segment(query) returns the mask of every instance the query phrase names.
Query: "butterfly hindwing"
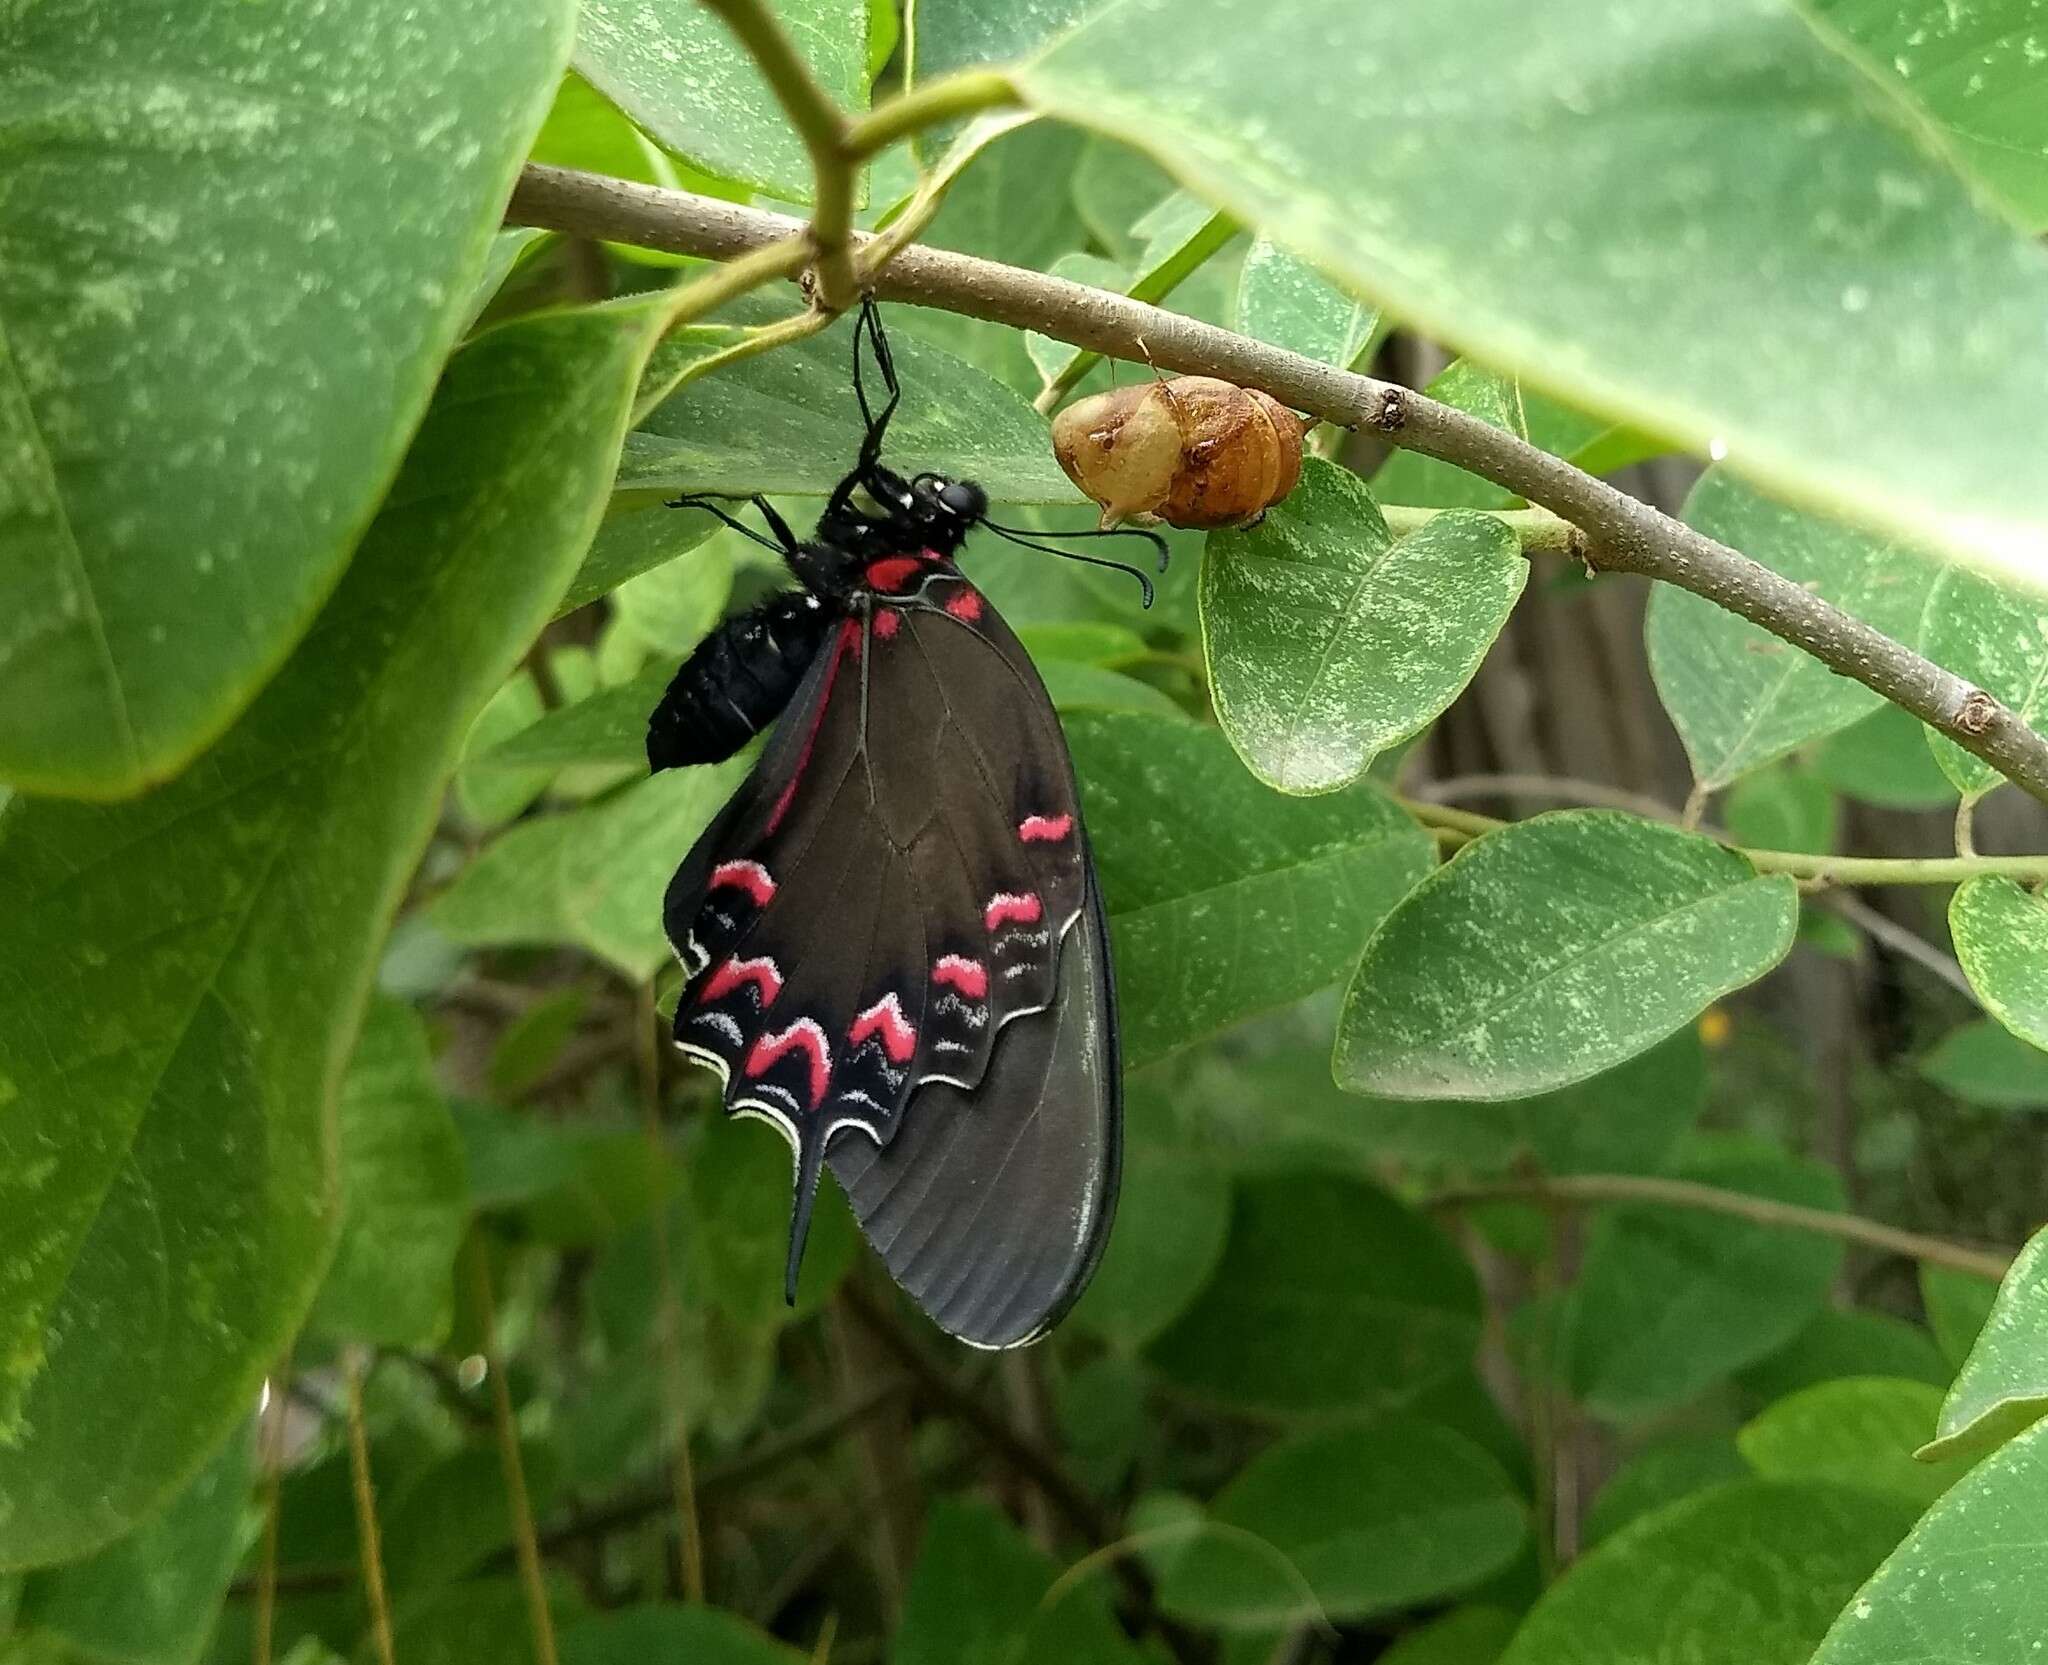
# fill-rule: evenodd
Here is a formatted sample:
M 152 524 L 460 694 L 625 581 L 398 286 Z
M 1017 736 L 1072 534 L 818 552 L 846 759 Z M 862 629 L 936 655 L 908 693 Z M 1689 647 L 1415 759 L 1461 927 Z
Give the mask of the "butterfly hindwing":
M 667 925 L 688 976 L 675 1017 L 677 1044 L 724 1076 L 726 1109 L 773 1120 L 796 1148 L 798 1191 L 791 1278 L 820 1164 L 828 1158 L 890 1268 L 949 1330 L 985 1345 L 1012 1345 L 1040 1331 L 1091 1271 L 1115 1192 L 1118 1099 L 1107 962 L 1070 763 L 1052 706 L 1014 635 L 949 563 L 931 563 L 916 590 L 841 621 L 826 641 L 752 775 L 685 861 L 668 891 Z M 932 1193 L 911 1233 L 900 1218 L 908 1195 Z

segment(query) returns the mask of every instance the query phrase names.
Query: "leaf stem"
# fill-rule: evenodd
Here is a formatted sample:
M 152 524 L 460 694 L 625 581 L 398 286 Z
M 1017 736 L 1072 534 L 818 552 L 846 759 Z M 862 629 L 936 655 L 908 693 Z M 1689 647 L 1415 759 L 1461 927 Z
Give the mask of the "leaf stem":
M 1543 508 L 1472 510 L 1448 510 L 1440 508 L 1381 503 L 1381 513 L 1397 539 L 1410 536 L 1444 513 L 1481 513 L 1505 525 L 1515 533 L 1524 552 L 1556 554 L 1584 558 L 1588 547 L 1584 534 L 1571 523 Z
M 846 129 L 845 142 L 848 152 L 861 161 L 926 128 L 986 111 L 1018 104 L 1021 98 L 1013 81 L 994 70 L 968 70 L 933 79 L 884 102 L 865 117 L 855 118 Z
M 482 1350 L 492 1398 L 493 1424 L 509 1506 L 518 1574 L 527 1603 L 537 1665 L 558 1665 L 558 1655 L 513 1407 L 506 1371 L 496 1348 L 494 1300 L 484 1241 L 472 1235 L 466 1250 L 482 1328 Z
M 347 1438 L 351 1482 L 364 1587 L 378 1665 L 396 1665 L 390 1606 L 385 1579 L 363 1407 L 364 1360 L 362 1350 L 352 1346 L 344 1349 L 341 1360 L 345 1392 Z
M 870 279 L 880 297 L 938 308 L 1044 334 L 1077 346 L 1166 370 L 1208 374 L 1265 391 L 1293 408 L 1345 426 L 1368 429 L 1391 444 L 1454 463 L 1573 523 L 1587 535 L 1589 563 L 1599 570 L 1632 572 L 1700 594 L 1860 682 L 1944 734 L 2042 801 L 2048 803 L 2048 741 L 2003 703 L 1785 577 L 1514 435 L 1412 390 L 1316 361 L 1141 302 L 1046 274 L 913 244 Z M 510 220 L 664 250 L 728 259 L 809 231 L 799 221 L 715 199 L 529 164 L 511 198 Z M 714 0 L 725 11 L 753 9 L 738 0 Z
M 2002 1247 L 1979 1247 L 1893 1227 L 1858 1215 L 1809 1207 L 1679 1179 L 1645 1175 L 1581 1174 L 1480 1183 L 1446 1189 L 1425 1199 L 1430 1209 L 1453 1209 L 1484 1202 L 1519 1201 L 1557 1209 L 1612 1203 L 1647 1203 L 1733 1216 L 1760 1225 L 1791 1228 L 1828 1236 L 1892 1254 L 1997 1280 L 2003 1277 L 2017 1251 Z

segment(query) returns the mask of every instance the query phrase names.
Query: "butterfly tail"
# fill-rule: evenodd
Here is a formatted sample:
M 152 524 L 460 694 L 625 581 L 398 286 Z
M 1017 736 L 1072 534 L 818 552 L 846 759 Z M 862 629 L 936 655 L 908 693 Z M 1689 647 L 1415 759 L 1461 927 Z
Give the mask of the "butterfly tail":
M 785 1275 L 785 1301 L 791 1308 L 795 1305 L 800 1269 L 810 1229 L 815 1201 L 823 1166 L 823 1141 L 807 1129 L 799 1142 L 796 1155 L 794 1196 Z

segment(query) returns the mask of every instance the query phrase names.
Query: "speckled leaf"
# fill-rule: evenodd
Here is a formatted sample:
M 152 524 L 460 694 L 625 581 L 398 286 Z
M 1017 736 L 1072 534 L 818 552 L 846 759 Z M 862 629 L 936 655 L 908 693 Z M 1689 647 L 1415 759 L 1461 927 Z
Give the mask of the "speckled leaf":
M 304 646 L 228 736 L 174 785 L 114 810 L 17 799 L 0 821 L 0 1097 L 0 1414 L 12 1441 L 0 1445 L 0 1565 L 77 1555 L 124 1529 L 184 1478 L 245 1408 L 312 1296 L 335 1228 L 330 1109 L 390 917 L 432 825 L 442 786 L 471 720 L 531 639 L 595 527 L 652 314 L 561 312 L 491 331 L 457 356 L 390 500 Z
M 463 1146 L 435 1077 L 425 1028 L 417 1014 L 397 1001 L 381 996 L 368 1009 L 338 1099 L 341 1219 L 337 1249 L 307 1320 L 309 1330 L 329 1338 L 398 1347 L 430 1348 L 446 1335 L 452 1314 L 454 1263 L 469 1213 Z
M 733 365 L 687 385 L 653 412 L 627 440 L 618 488 L 825 497 L 847 472 L 857 455 L 863 429 L 851 382 L 851 325 L 843 322 L 816 336 Z M 978 481 L 999 502 L 1072 503 L 1081 499 L 1052 456 L 1044 422 L 1024 399 L 985 373 L 893 325 L 892 348 L 905 396 L 888 433 L 889 460 L 907 472 L 928 470 Z
M 456 941 L 478 946 L 521 944 L 580 946 L 637 982 L 648 978 L 672 956 L 662 925 L 661 898 L 673 871 L 745 772 L 748 758 L 710 768 L 666 770 L 594 805 L 522 822 L 493 842 L 427 910 L 436 927 Z
M 1232 1531 L 1197 1535 L 1176 1558 L 1160 1590 L 1161 1605 L 1192 1622 L 1238 1628 L 1263 1628 L 1315 1620 L 1359 1619 L 1440 1600 L 1481 1583 L 1512 1560 L 1528 1534 L 1528 1509 L 1506 1473 L 1484 1450 L 1445 1426 L 1398 1414 L 1369 1424 L 1307 1433 L 1269 1447 L 1244 1467 L 1216 1497 L 1208 1518 Z
M 906 82 L 916 86 L 965 69 L 1010 63 L 1040 49 L 1106 0 L 1005 0 L 999 5 L 980 0 L 917 0 L 906 8 L 905 38 Z M 960 126 L 951 122 L 920 133 L 914 142 L 921 155 L 936 159 Z
M 1825 1481 L 1885 1494 L 1918 1509 L 1934 1502 L 1968 1466 L 1954 1461 L 1915 1461 L 1914 1455 L 1934 1432 L 1943 1393 L 1928 1383 L 1880 1376 L 1843 1377 L 1806 1388 L 1772 1404 L 1741 1430 L 1737 1445 L 1756 1474 L 1767 1479 Z
M 1986 1459 L 1930 1509 L 1900 1546 L 1848 1602 L 1812 1658 L 1811 1665 L 1895 1665 L 1938 1657 L 1946 1665 L 2011 1665 L 2037 1657 L 2044 1632 L 2043 1594 L 2048 1588 L 2048 1541 L 2041 1532 L 2041 1498 L 2048 1493 L 2048 1424 L 2038 1424 Z
M 2037 0 L 1816 0 L 1818 14 L 1853 40 L 1880 75 L 1888 71 L 1937 124 L 1953 155 L 2030 230 L 2048 230 L 2048 100 L 2043 100 L 2043 64 L 2048 61 L 2048 15 Z
M 1191 189 L 1348 281 L 1420 331 L 1586 410 L 1668 435 L 1703 454 L 1717 441 L 1738 468 L 1793 499 L 2048 579 L 2048 483 L 2032 440 L 2048 426 L 2048 390 L 2034 364 L 2048 315 L 2048 256 L 1978 206 L 1899 101 L 1873 97 L 1866 69 L 1831 48 L 1792 0 L 1675 7 L 1666 0 L 1559 0 L 1533 36 L 1522 0 L 1474 0 L 1396 8 L 1269 0 L 1249 28 L 1237 0 L 1128 0 L 1101 10 L 1017 73 L 1032 106 L 1145 148 Z M 1919 386 L 1938 376 L 1945 419 L 1967 442 L 1930 446 L 1918 401 L 1870 398 L 1869 389 Z M 1739 318 L 1744 351 L 1727 351 L 1728 320 Z M 1685 118 L 1644 122 L 1646 108 Z
M 1968 1104 L 2001 1109 L 2030 1109 L 2048 1107 L 2048 1053 L 2023 1041 L 1999 1023 L 1989 1019 L 1978 1019 L 1958 1026 L 1943 1037 L 1919 1063 L 1919 1074 Z
M 1987 1011 L 2015 1035 L 2037 1048 L 2048 1050 L 2048 900 L 2007 879 L 1987 877 L 1969 880 L 1956 890 L 1949 905 L 1949 927 L 1959 961 Z
M 174 773 L 233 720 L 306 630 L 382 496 L 467 310 L 520 155 L 540 121 L 569 45 L 570 0 L 360 0 L 221 5 L 211 0 L 33 0 L 0 13 L 0 147 L 9 157 L 0 211 L 0 655 L 0 775 L 36 791 L 103 798 L 129 795 Z
M 1708 1660 L 1746 1665 L 1801 1665 L 1844 1601 L 1911 1526 L 1914 1509 L 1865 1492 L 1817 1484 L 1749 1481 L 1712 1488 L 1644 1516 L 1580 1559 L 1539 1598 L 1501 1660 L 1501 1665 L 1698 1665 Z
M 1928 600 L 1922 650 L 1937 663 L 2005 702 L 2027 723 L 2039 728 L 2048 712 L 2048 595 L 1989 581 L 1967 570 L 1951 568 L 1940 575 Z M 2005 776 L 1943 735 L 1929 730 L 1926 737 L 1943 772 L 1964 795 L 1974 799 L 2003 783 Z
M 1645 630 L 1652 674 L 1702 785 L 1718 788 L 1806 743 L 1845 728 L 1884 704 L 1880 695 L 1734 614 L 1674 586 L 1657 586 L 1650 599 Z M 1723 468 L 1704 475 L 1686 503 L 1686 521 L 1910 646 L 1917 643 L 1934 572 L 1922 560 L 1859 532 L 1784 507 L 1758 495 Z
M 1521 1097 L 1586 1078 L 1637 1054 L 1691 1020 L 1715 999 L 1764 975 L 1789 951 L 1798 914 L 1796 886 L 1786 876 L 1759 877 L 1741 858 L 1702 837 L 1615 811 L 1564 811 L 1506 827 L 1469 844 L 1400 903 L 1370 941 L 1346 996 L 1333 1064 L 1339 1083 L 1352 1090 L 1394 1097 L 1494 1099 Z
M 1428 837 L 1377 790 L 1364 786 L 1314 800 L 1278 799 L 1247 775 L 1218 731 L 1183 720 L 1104 710 L 1076 710 L 1066 720 L 1113 938 L 1126 1066 L 1136 1067 L 1240 1019 L 1327 987 L 1350 965 L 1376 921 L 1430 869 L 1433 855 Z
M 1840 1243 L 1797 1230 L 1757 1225 L 1733 1217 L 1647 1205 L 1606 1209 L 1589 1232 L 1581 1273 L 1559 1318 L 1557 1360 L 1564 1379 L 1586 1408 L 1615 1419 L 1643 1416 L 1681 1404 L 1730 1374 L 1773 1353 L 1802 1330 L 1821 1308 L 1843 1257 Z M 1841 1207 L 1840 1183 L 1828 1169 L 1772 1152 L 1760 1155 L 1719 1144 L 1705 1144 L 1674 1171 L 1685 1180 L 1819 1208 Z
M 1506 489 L 1448 463 L 1412 451 L 1394 450 L 1373 477 L 1373 490 L 1382 501 L 1413 505 L 1494 509 L 1518 505 L 1520 499 Z M 1468 359 L 1458 359 L 1433 379 L 1424 390 L 1430 397 L 1482 419 L 1490 425 L 1522 438 L 1529 438 L 1529 423 L 1518 383 Z
M 1432 1223 L 1394 1197 L 1361 1180 L 1332 1174 L 1291 1171 L 1240 1178 L 1223 1259 L 1201 1295 L 1148 1350 L 1150 1363 L 1173 1382 L 1205 1399 L 1256 1410 L 1288 1412 L 1400 1406 L 1467 1370 L 1479 1335 L 1479 1295 L 1466 1260 Z
M 656 139 L 710 174 L 738 180 L 789 200 L 809 200 L 812 175 L 807 153 L 757 66 L 722 20 L 699 0 L 582 0 L 576 48 L 577 69 Z M 844 109 L 865 110 L 868 100 L 868 14 L 866 0 L 773 0 L 771 7 L 827 96 Z
M 254 1471 L 252 1428 L 238 1428 L 161 1513 L 86 1559 L 32 1574 L 24 1582 L 16 1634 L 58 1644 L 62 1657 L 116 1662 L 120 1665 L 189 1665 L 200 1656 L 245 1541 L 244 1516 Z
M 2048 1230 L 2031 1238 L 2003 1279 L 1990 1314 L 1940 1410 L 1934 1437 L 1921 1453 L 1922 1457 L 1975 1460 L 2048 1415 Z
M 1253 239 L 1240 272 L 1235 322 L 1239 332 L 1342 368 L 1356 368 L 1377 336 L 1380 315 L 1375 307 L 1336 286 L 1313 266 L 1261 235 Z
M 1300 486 L 1253 528 L 1212 532 L 1206 543 L 1199 600 L 1217 716 L 1247 766 L 1267 784 L 1290 793 L 1323 793 L 1361 778 L 1377 753 L 1425 728 L 1461 693 L 1504 625 L 1529 573 L 1512 532 L 1491 516 L 1449 512 L 1397 541 L 1362 480 L 1334 463 L 1305 458 Z

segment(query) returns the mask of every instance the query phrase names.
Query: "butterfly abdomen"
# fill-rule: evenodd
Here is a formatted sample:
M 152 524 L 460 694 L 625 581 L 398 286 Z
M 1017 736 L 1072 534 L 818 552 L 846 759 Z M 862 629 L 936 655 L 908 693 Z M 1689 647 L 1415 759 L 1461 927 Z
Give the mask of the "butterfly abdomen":
M 680 668 L 648 721 L 647 754 L 652 770 L 717 762 L 733 755 L 783 711 L 818 652 L 833 621 L 831 610 L 808 591 L 784 592 L 727 621 L 706 636 Z

